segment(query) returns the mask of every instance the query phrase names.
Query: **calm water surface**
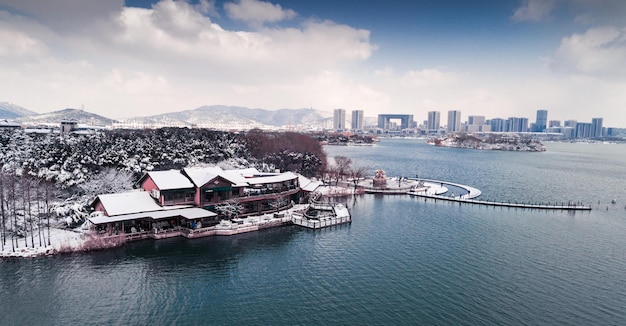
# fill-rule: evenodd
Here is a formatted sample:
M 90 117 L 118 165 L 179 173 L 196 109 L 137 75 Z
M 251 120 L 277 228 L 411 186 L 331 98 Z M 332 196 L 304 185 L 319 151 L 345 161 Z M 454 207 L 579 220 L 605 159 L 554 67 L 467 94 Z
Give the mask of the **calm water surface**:
M 391 175 L 440 179 L 472 185 L 482 190 L 484 199 L 555 202 L 579 201 L 594 206 L 594 211 L 573 213 L 508 209 L 426 201 L 408 196 L 383 196 L 365 195 L 349 202 L 353 215 L 353 224 L 315 231 L 294 227 L 283 227 L 237 236 L 136 242 L 110 251 L 0 262 L 0 325 L 148 324 L 247 324 L 266 325 L 331 324 L 346 325 L 367 324 L 548 325 L 626 325 L 626 145 L 549 143 L 547 153 L 517 153 L 437 148 L 418 140 L 384 140 L 374 147 L 326 147 L 329 156 L 344 155 L 353 159 L 354 165 L 385 169 Z

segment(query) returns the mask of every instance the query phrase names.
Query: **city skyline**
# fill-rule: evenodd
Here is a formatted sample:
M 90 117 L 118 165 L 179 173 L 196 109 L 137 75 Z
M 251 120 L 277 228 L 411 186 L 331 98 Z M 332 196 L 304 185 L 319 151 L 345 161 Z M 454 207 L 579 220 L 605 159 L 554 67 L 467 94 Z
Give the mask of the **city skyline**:
M 591 137 L 601 137 L 603 128 L 611 128 L 624 129 L 617 126 L 605 126 L 603 117 L 594 117 L 587 120 L 560 120 L 550 119 L 548 123 L 549 110 L 543 109 L 536 110 L 536 117 L 534 123 L 527 117 L 523 116 L 502 118 L 504 117 L 487 117 L 483 115 L 469 115 L 467 119 L 462 120 L 462 110 L 447 110 L 448 118 L 446 125 L 441 125 L 439 121 L 440 111 L 429 111 L 426 120 L 423 120 L 423 126 L 427 131 L 431 132 L 445 129 L 449 133 L 460 131 L 470 132 L 482 132 L 487 131 L 496 132 L 551 132 L 551 130 L 560 130 L 555 132 L 560 132 L 566 128 L 571 128 L 574 134 L 582 134 L 584 138 Z M 585 128 L 581 131 L 577 131 L 576 128 Z M 563 127 L 560 126 L 563 121 Z M 486 130 L 483 127 L 487 126 Z
M 499 117 L 528 116 L 537 109 L 548 109 L 552 119 L 585 121 L 601 115 L 607 125 L 626 127 L 626 44 L 626 7 L 621 0 L 556 0 L 482 1 L 475 3 L 460 1 L 422 1 L 366 2 L 349 0 L 338 2 L 324 0 L 315 2 L 240 0 L 225 1 L 65 0 L 52 2 L 0 0 L 0 43 L 11 46 L 0 46 L 0 100 L 16 104 L 40 113 L 84 106 L 86 110 L 116 119 L 193 109 L 205 105 L 229 105 L 274 110 L 284 108 L 310 108 L 330 112 L 337 108 L 364 110 L 364 116 L 388 113 L 409 114 L 419 117 L 435 110 L 461 110 L 463 114 Z

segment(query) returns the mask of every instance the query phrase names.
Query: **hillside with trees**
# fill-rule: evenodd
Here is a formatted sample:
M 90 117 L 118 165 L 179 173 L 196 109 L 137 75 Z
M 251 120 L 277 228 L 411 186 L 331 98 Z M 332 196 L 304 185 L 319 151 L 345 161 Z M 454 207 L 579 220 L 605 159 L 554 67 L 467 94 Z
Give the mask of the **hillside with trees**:
M 326 165 L 326 157 L 318 141 L 306 134 L 267 132 L 252 130 L 246 133 L 234 133 L 201 129 L 175 128 L 163 128 L 154 130 L 112 130 L 89 135 L 26 133 L 20 130 L 12 131 L 0 131 L 0 208 L 3 246 L 6 244 L 6 234 L 14 234 L 20 237 L 40 231 L 48 221 L 63 218 L 70 224 L 83 220 L 88 215 L 88 204 L 99 194 L 117 192 L 134 188 L 137 181 L 146 171 L 175 169 L 206 164 L 217 164 L 225 168 L 255 167 L 262 171 L 273 171 L 277 170 L 297 172 L 309 177 L 321 175 Z

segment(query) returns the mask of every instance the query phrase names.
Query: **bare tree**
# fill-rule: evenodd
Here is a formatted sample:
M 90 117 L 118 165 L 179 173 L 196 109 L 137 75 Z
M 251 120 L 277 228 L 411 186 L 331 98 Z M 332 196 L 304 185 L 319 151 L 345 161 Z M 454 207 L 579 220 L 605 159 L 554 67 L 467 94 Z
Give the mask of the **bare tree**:
M 326 170 L 326 174 L 328 181 L 329 179 L 329 184 L 332 184 L 333 179 L 337 185 L 340 177 L 340 174 L 338 168 L 335 166 L 328 166 Z
M 236 201 L 232 200 L 229 200 L 215 206 L 215 209 L 221 214 L 225 216 L 229 219 L 236 218 L 243 211 L 244 207 Z
M 0 213 L 2 221 L 1 239 L 0 239 L 2 251 L 4 251 L 4 247 L 6 243 L 6 226 L 5 205 L 4 182 L 5 176 L 3 171 L 0 171 Z
M 10 205 L 10 212 L 13 218 L 12 233 L 11 239 L 12 247 L 14 253 L 16 248 L 19 248 L 19 244 L 17 241 L 17 231 L 18 227 L 17 216 L 17 211 L 16 207 L 17 199 L 16 179 L 14 174 L 10 172 L 6 176 L 5 181 L 8 181 L 7 204 L 8 209 Z
M 55 194 L 54 187 L 53 183 L 49 180 L 45 180 L 43 183 L 44 199 L 44 207 L 47 223 L 47 236 L 48 234 L 47 244 L 51 246 L 50 235 L 50 219 L 51 205 L 51 201 Z
M 349 173 L 347 172 L 350 171 L 350 167 L 352 163 L 351 159 L 344 156 L 336 156 L 334 158 L 336 169 L 337 167 L 338 176 L 342 178 Z
M 28 221 L 28 229 L 25 228 L 25 233 L 26 232 L 30 231 L 31 245 L 32 249 L 35 247 L 34 242 L 33 222 L 32 211 L 32 198 L 33 178 L 29 175 L 27 171 L 24 171 L 22 177 L 22 184 L 23 198 L 26 199 L 24 207 L 24 221 L 25 227 Z
M 269 201 L 269 204 L 272 208 L 274 210 L 277 212 L 283 207 L 287 205 L 287 199 L 283 196 L 278 195 L 280 194 L 275 194 L 272 199 L 272 200 Z
M 362 166 L 358 166 L 358 167 L 353 168 L 351 172 L 354 184 L 354 189 L 356 190 L 358 186 L 359 180 L 364 179 L 366 171 L 369 170 L 367 167 Z
M 40 246 L 43 246 L 45 242 L 45 234 L 42 240 L 42 208 L 43 190 L 41 186 L 41 182 L 42 183 L 40 179 L 36 179 L 34 186 L 35 186 L 35 194 L 37 205 L 37 224 L 38 238 Z

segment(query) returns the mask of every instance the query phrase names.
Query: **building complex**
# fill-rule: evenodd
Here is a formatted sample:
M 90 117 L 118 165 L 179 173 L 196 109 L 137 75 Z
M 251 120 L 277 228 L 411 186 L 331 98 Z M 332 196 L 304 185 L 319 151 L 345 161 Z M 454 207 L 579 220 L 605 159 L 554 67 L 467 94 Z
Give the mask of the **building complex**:
M 197 234 L 197 230 L 218 224 L 221 220 L 280 211 L 306 200 L 309 194 L 322 184 L 291 172 L 275 173 L 262 173 L 255 169 L 225 170 L 218 167 L 199 167 L 180 170 L 154 171 L 146 173 L 138 182 L 138 190 L 122 193 L 98 195 L 91 205 L 94 211 L 89 218 L 94 228 L 104 235 L 126 234 L 142 238 L 156 238 L 179 235 Z

